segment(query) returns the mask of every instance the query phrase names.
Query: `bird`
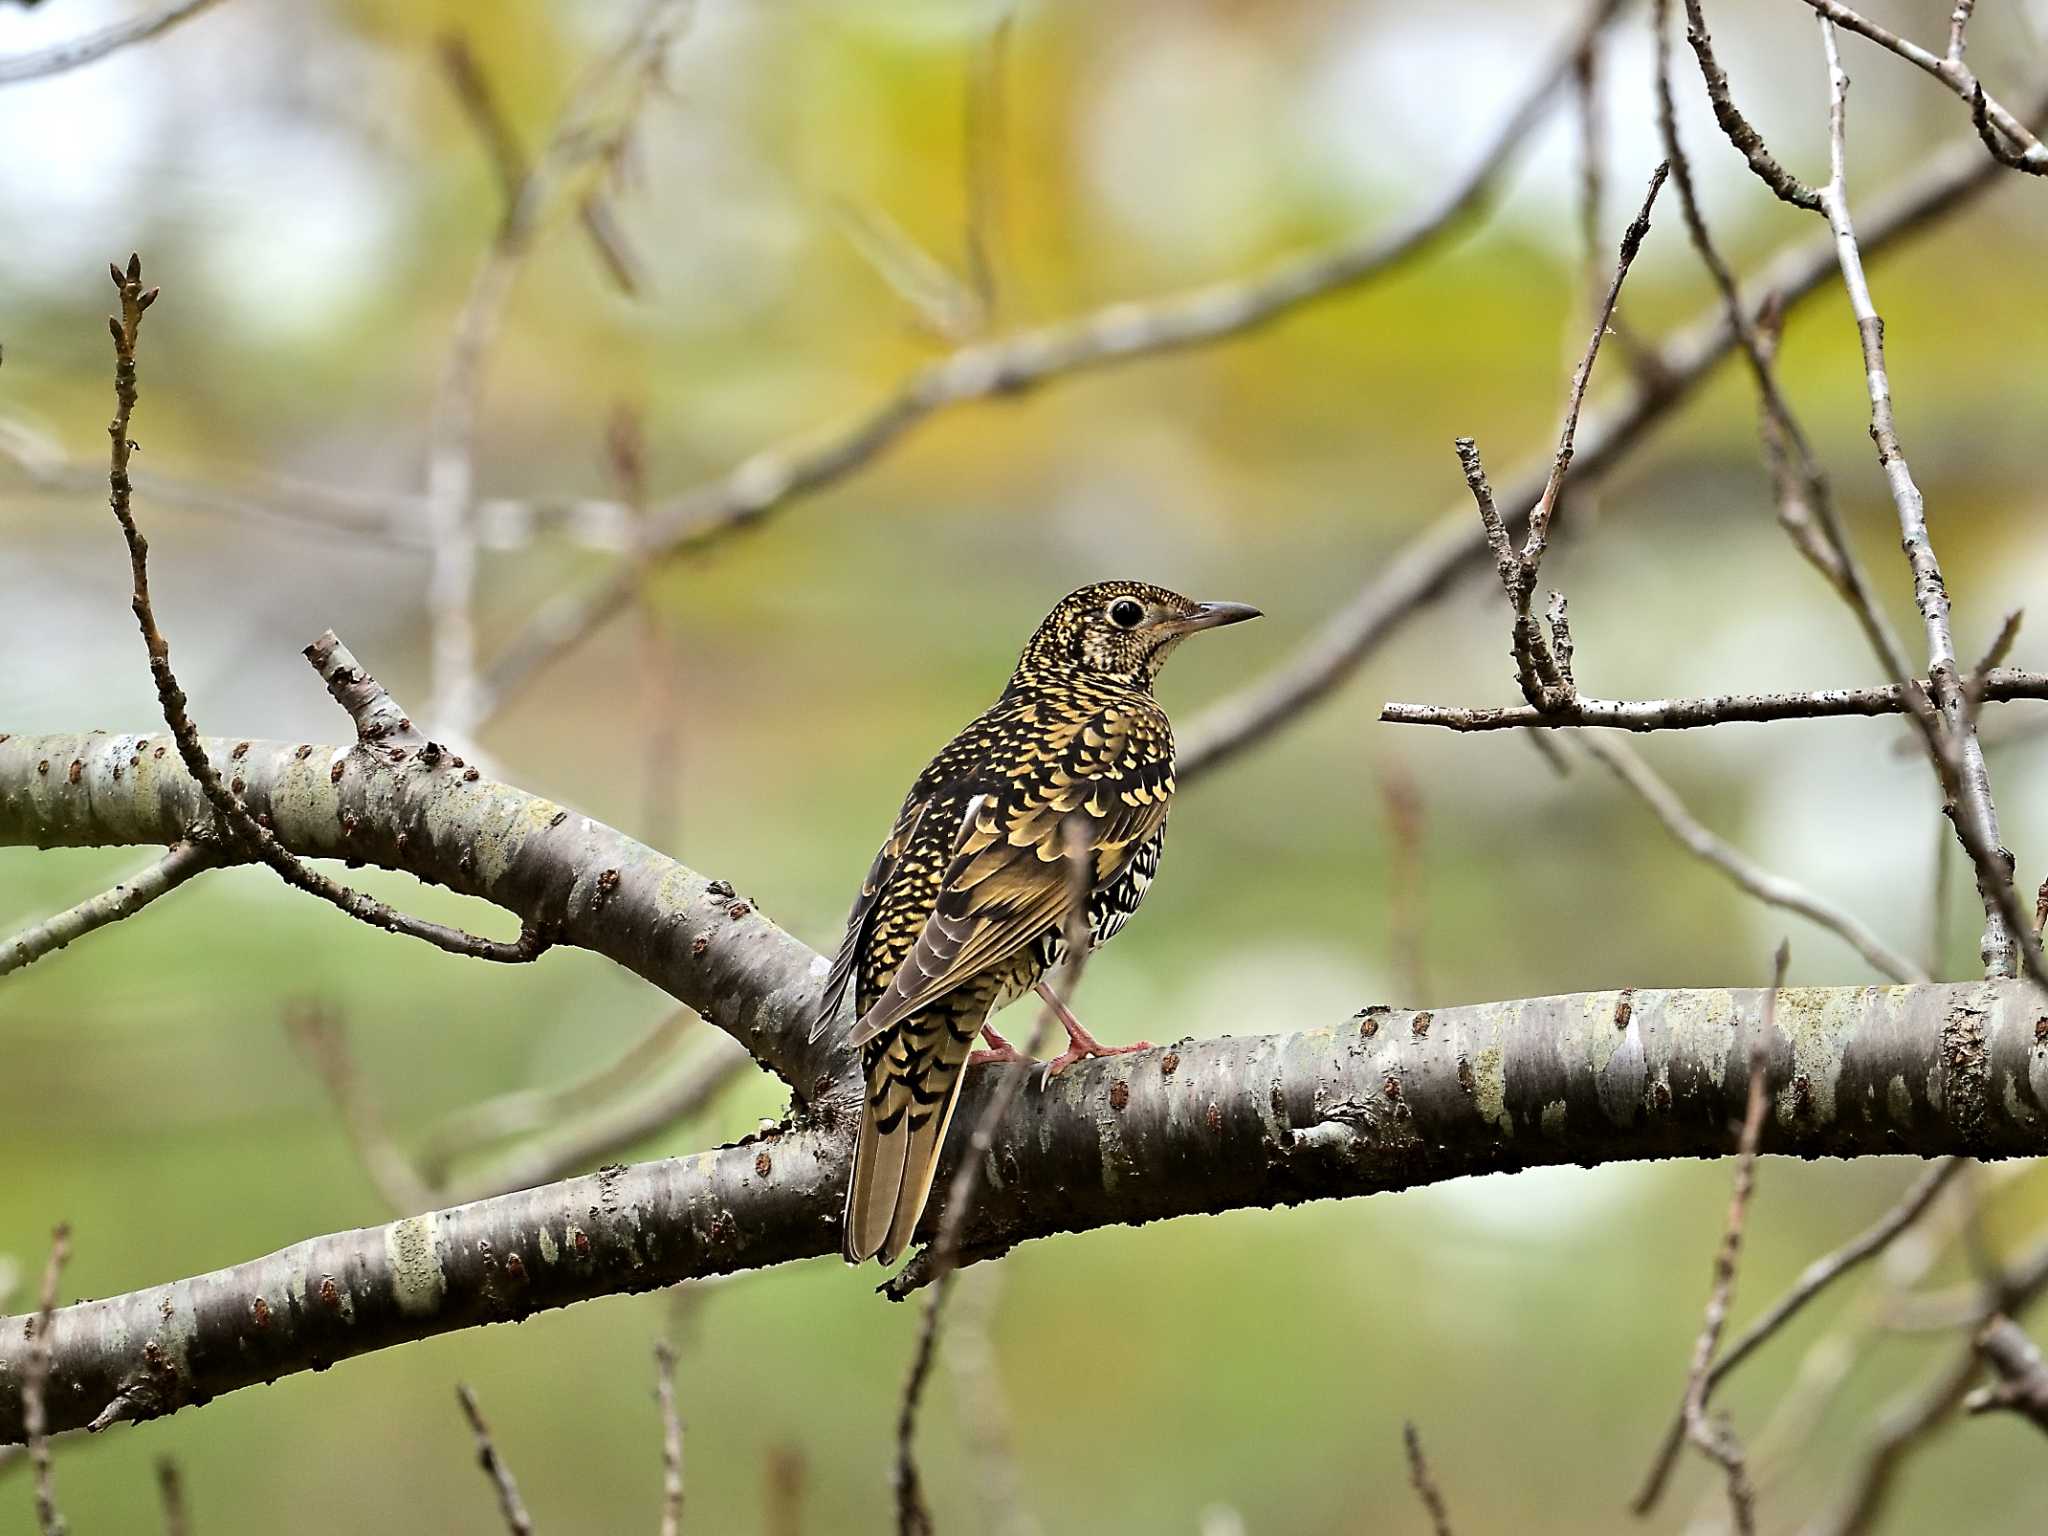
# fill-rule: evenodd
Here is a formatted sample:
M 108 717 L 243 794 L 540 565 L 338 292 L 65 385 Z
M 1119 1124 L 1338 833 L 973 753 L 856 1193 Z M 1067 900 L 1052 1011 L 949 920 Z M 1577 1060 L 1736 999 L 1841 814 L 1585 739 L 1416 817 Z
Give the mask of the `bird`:
M 1050 1075 L 1081 1059 L 1150 1047 L 1103 1047 L 1044 981 L 1085 928 L 1090 951 L 1115 935 L 1137 909 L 1157 871 L 1174 781 L 1174 740 L 1167 716 L 1154 697 L 1154 680 L 1168 657 L 1188 635 L 1261 616 L 1259 609 L 1235 602 L 1197 602 L 1147 582 L 1108 581 L 1082 587 L 1061 599 L 1034 630 L 999 698 L 956 735 L 916 778 L 856 897 L 810 1033 L 814 1042 L 832 1026 L 850 987 L 855 998 L 849 1044 L 859 1047 L 866 1092 L 845 1207 L 842 1250 L 847 1262 L 893 1264 L 910 1243 L 925 1206 L 968 1066 L 983 1061 L 1029 1061 L 989 1026 L 993 1014 L 1027 993 L 1038 992 L 1066 1028 L 1069 1046 L 1045 1067 Z M 990 1049 L 972 1051 L 979 1034 Z

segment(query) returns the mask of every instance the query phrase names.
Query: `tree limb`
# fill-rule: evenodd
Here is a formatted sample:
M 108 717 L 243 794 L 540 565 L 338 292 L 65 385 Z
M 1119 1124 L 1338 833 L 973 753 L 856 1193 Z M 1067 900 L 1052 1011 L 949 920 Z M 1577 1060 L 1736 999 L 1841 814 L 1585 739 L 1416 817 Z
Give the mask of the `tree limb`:
M 504 906 L 529 926 L 549 925 L 560 941 L 602 953 L 705 1015 L 808 1097 L 826 1092 L 851 1058 L 828 1042 L 808 1043 L 808 1024 L 826 968 L 822 958 L 763 918 L 724 881 L 710 880 L 629 837 L 548 800 L 482 777 L 433 744 L 368 752 L 352 747 L 210 738 L 201 744 L 216 773 L 233 771 L 244 803 L 291 853 L 302 858 L 338 858 L 399 871 Z M 210 810 L 169 736 L 95 733 L 0 738 L 0 846 L 169 845 Z
M 984 1260 L 1032 1238 L 1181 1215 L 1383 1192 L 1520 1167 L 1724 1154 L 1729 1120 L 1746 1106 L 1751 1048 L 1764 1049 L 1770 1102 L 1762 1149 L 1805 1156 L 1898 1153 L 2000 1156 L 2048 1154 L 2048 1061 L 2036 1047 L 2037 1005 L 2024 981 L 1785 991 L 1769 1038 L 1760 1023 L 1761 991 L 1634 991 L 1618 1029 L 1619 993 L 1593 993 L 1414 1013 L 1374 1008 L 1328 1029 L 1197 1042 L 1083 1063 L 1009 1104 L 989 1143 L 982 1190 L 963 1225 L 961 1260 Z M 846 1172 L 843 1112 L 828 1098 L 813 1117 L 725 1149 L 603 1172 L 372 1228 L 320 1237 L 228 1269 L 58 1310 L 53 1319 L 52 1430 L 157 1416 L 215 1395 L 404 1342 L 586 1300 L 835 1252 Z M 21 1438 L 22 1325 L 0 1322 L 0 1444 Z M 971 1077 L 961 1115 L 973 1119 L 1014 1068 L 988 1067 Z M 908 1291 L 930 1272 L 917 1260 L 898 1281 Z

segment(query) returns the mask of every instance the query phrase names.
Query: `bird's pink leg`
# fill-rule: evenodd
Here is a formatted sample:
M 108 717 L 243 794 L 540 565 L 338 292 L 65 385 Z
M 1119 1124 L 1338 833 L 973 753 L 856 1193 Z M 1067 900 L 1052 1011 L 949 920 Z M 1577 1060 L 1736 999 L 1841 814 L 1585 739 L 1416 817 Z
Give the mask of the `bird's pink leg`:
M 1011 1063 L 1036 1064 L 1037 1059 L 1017 1049 L 990 1025 L 984 1024 L 981 1033 L 988 1043 L 990 1049 L 974 1051 L 969 1057 L 968 1065 L 973 1066 L 991 1063 Z
M 1094 1057 L 1129 1053 L 1152 1049 L 1151 1042 L 1141 1041 L 1118 1047 L 1104 1046 L 1091 1035 L 1046 982 L 1040 981 L 1034 989 L 1061 1022 L 1069 1037 L 1068 1049 L 1047 1063 L 1047 1077 L 1054 1076 L 1076 1062 Z

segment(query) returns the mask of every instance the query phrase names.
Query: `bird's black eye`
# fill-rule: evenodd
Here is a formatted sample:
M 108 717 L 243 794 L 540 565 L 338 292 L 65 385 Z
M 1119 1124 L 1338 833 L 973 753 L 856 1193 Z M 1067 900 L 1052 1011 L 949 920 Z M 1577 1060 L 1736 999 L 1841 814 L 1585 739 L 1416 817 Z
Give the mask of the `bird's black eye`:
M 1111 604 L 1108 610 L 1108 615 L 1112 623 L 1123 629 L 1133 629 L 1141 622 L 1145 611 L 1143 605 L 1133 598 L 1126 597 L 1118 599 Z

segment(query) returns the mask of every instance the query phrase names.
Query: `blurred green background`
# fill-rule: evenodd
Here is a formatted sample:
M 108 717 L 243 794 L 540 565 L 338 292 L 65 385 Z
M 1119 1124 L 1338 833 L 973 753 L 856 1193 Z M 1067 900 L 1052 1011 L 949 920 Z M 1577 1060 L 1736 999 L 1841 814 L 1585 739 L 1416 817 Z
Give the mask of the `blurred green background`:
M 1548 447 L 1585 320 L 1570 110 L 1554 111 L 1480 228 L 1432 259 L 1242 340 L 947 413 L 868 469 L 650 582 L 643 606 L 537 677 L 475 742 L 504 777 L 658 841 L 823 948 L 914 770 L 995 692 L 1030 625 L 1070 586 L 1123 574 L 1264 607 L 1265 622 L 1181 654 L 1161 691 L 1178 718 L 1261 674 L 1463 494 L 1449 440 L 1476 434 L 1496 471 Z M 164 629 L 204 730 L 323 741 L 345 727 L 296 653 L 329 624 L 415 709 L 429 696 L 421 550 L 332 527 L 282 480 L 415 492 L 446 337 L 498 214 L 491 167 L 436 63 L 436 38 L 461 33 L 529 149 L 635 9 L 615 0 L 232 0 L 161 41 L 65 76 L 0 89 L 0 727 L 148 729 L 158 720 L 103 493 L 36 477 L 105 460 L 107 259 L 138 247 L 163 294 L 144 339 L 138 468 L 232 489 L 280 517 L 139 501 Z M 961 1359 L 985 1317 L 994 1375 L 937 1377 L 922 1446 L 942 1529 L 986 1530 L 988 1400 L 1008 1419 L 1023 1531 L 1421 1532 L 1401 1465 L 1400 1422 L 1419 1422 L 1462 1531 L 1634 1529 L 1622 1506 L 1680 1388 L 1726 1200 L 1727 1168 L 1705 1164 L 1558 1172 L 1042 1242 L 963 1280 Z M 1381 1001 L 1447 1003 L 1624 985 L 1752 984 L 1789 931 L 1795 982 L 1875 980 L 1846 946 L 1740 898 L 1590 762 L 1560 779 L 1521 741 L 1378 726 L 1383 699 L 1510 702 L 1506 628 L 1490 578 L 1459 584 L 1314 712 L 1188 792 L 1145 916 L 1090 970 L 1080 1011 L 1109 1039 L 1288 1029 Z M 991 4 L 706 0 L 641 116 L 613 214 L 646 269 L 640 297 L 622 295 L 564 204 L 522 270 L 480 399 L 481 498 L 612 498 L 606 423 L 638 412 L 657 496 L 872 402 L 942 348 L 848 236 L 881 212 L 955 271 L 963 264 L 963 94 Z M 67 1298 L 161 1282 L 386 1214 L 281 1018 L 294 1000 L 327 999 L 346 1017 L 357 1071 L 402 1142 L 475 1099 L 596 1069 L 664 1015 L 663 997 L 601 960 L 558 951 L 530 970 L 476 966 L 347 923 L 255 870 L 218 874 L 0 985 L 0 1260 L 31 1288 L 55 1220 L 76 1228 Z M 824 1260 L 678 1296 L 617 1300 L 391 1351 L 59 1450 L 60 1496 L 81 1534 L 152 1527 L 154 1455 L 180 1460 L 199 1531 L 498 1530 L 451 1388 L 472 1381 L 545 1532 L 652 1530 L 660 1477 L 650 1344 L 677 1332 L 692 1531 L 761 1530 L 794 1479 L 807 1532 L 889 1529 L 893 1420 L 917 1317 Z M 1576 5 L 1032 2 L 1018 6 L 1005 62 L 996 330 L 1229 273 L 1419 207 L 1478 150 Z M 1571 594 L 1582 684 L 1610 696 L 1875 682 L 1857 633 L 1774 527 L 1744 381 L 1731 370 L 1574 508 L 1544 574 Z M 2043 185 L 2015 175 L 1934 235 L 1874 265 L 1906 444 L 1929 501 L 1967 652 L 2048 578 L 2039 446 L 2048 392 Z M 1976 972 L 1967 880 L 1936 925 L 1934 793 L 1892 722 L 1842 721 L 1654 738 L 1642 748 L 1716 830 L 1855 911 L 1948 977 Z M 1954 1348 L 1948 1339 L 1860 1335 L 1841 1390 L 1778 1443 L 1762 1427 L 1869 1301 L 1852 1285 L 1736 1377 L 1722 1400 L 1764 1447 L 1765 1528 L 1790 1529 L 1840 1489 L 1877 1410 Z M 1828 293 L 1791 324 L 1784 370 L 1894 617 L 1916 634 L 1844 302 Z M 1998 1415 L 1953 1429 L 1909 1469 L 1888 1529 L 2036 1532 L 2048 1495 L 2037 1430 Z M 1764 1165 L 1737 1319 L 1890 1203 L 1915 1164 Z M 1806 7 L 1755 0 L 1713 6 L 1724 62 L 1779 155 L 1811 176 L 1823 162 L 1823 71 Z M 601 517 L 554 519 L 532 535 L 490 513 L 478 613 L 487 658 L 545 598 L 619 558 Z M 1969 123 L 1940 88 L 1851 38 L 1853 191 L 1865 197 Z M 1746 261 L 1819 228 L 1748 181 L 1682 67 L 1683 126 L 1725 246 Z M 1607 53 L 1608 244 L 1655 160 L 1645 18 L 1631 7 Z M 135 851 L 0 853 L 0 931 L 72 903 L 138 864 Z M 1622 307 L 1650 335 L 1712 302 L 1667 200 Z M 2048 847 L 2043 737 L 1993 751 L 2007 839 L 2031 890 Z M 2016 7 L 1985 7 L 1970 56 L 2015 104 L 2048 55 Z M 708 1146 L 781 1109 L 773 1084 L 750 1074 L 706 1115 L 634 1147 L 636 1157 Z M 0 57 L 135 13 L 114 0 L 0 8 Z M 2048 1181 L 1985 1181 L 1988 1232 L 2014 1249 L 2048 1216 Z M 1420 786 L 1422 873 L 1406 895 L 1390 880 L 1389 780 Z M 1652 1531 L 1720 1529 L 1718 1487 L 1690 1463 Z M 384 876 L 378 894 L 500 932 L 503 918 Z M 1950 1226 L 1893 1274 L 1964 1275 Z M 30 1529 L 28 1479 L 0 1472 L 0 1532 Z M 1871 6 L 1932 42 L 1948 5 Z

